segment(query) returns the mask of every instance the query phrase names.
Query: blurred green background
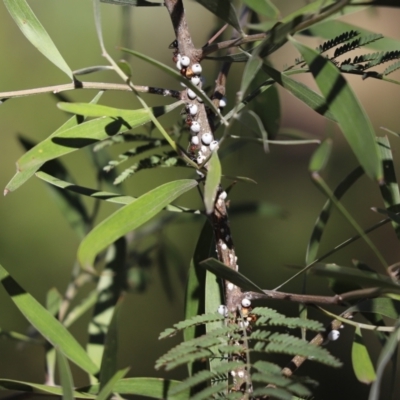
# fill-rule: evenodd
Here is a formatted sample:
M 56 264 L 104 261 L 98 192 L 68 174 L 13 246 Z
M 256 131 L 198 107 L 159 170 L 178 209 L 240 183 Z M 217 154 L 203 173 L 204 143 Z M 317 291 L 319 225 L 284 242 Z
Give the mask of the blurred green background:
M 238 183 L 229 195 L 232 206 L 251 200 L 262 201 L 281 207 L 284 213 L 281 217 L 270 218 L 254 214 L 232 217 L 231 226 L 239 260 L 240 270 L 263 287 L 272 289 L 294 273 L 287 265 L 304 265 L 305 251 L 314 222 L 324 202 L 324 198 L 311 182 L 308 171 L 308 162 L 315 146 L 270 146 L 270 152 L 265 154 L 260 145 L 248 144 L 223 160 L 223 172 L 228 175 L 247 176 L 257 181 L 257 185 Z M 79 242 L 42 182 L 33 178 L 15 192 L 0 198 L 0 262 L 26 290 L 43 303 L 48 290 L 55 286 L 62 294 L 67 285 Z M 165 293 L 157 267 L 147 271 L 150 281 L 144 293 L 132 293 L 127 296 L 121 320 L 120 366 L 131 366 L 130 376 L 165 376 L 165 372 L 153 371 L 154 360 L 172 345 L 172 341 L 159 342 L 157 338 L 160 331 L 183 318 L 184 272 L 188 266 L 203 220 L 178 219 L 164 230 L 163 235 L 179 250 L 183 272 L 171 263 L 162 267 L 170 269 L 173 283 L 173 300 Z M 92 2 L 88 0 L 48 1 L 40 0 L 29 3 L 71 68 L 76 69 L 105 63 L 100 54 L 92 14 Z M 0 187 L 4 188 L 15 172 L 15 162 L 24 153 L 16 138 L 18 133 L 34 141 L 41 141 L 59 127 L 69 116 L 56 108 L 57 99 L 48 94 L 8 100 L 0 108 Z M 66 83 L 67 78 L 32 46 L 21 33 L 1 1 L 0 6 L 0 92 Z M 174 36 L 167 12 L 163 7 L 130 9 L 131 30 L 129 38 L 121 39 L 121 7 L 103 4 L 103 29 L 106 46 L 113 57 L 119 59 L 118 45 L 128 45 L 171 66 L 171 52 L 168 48 Z M 281 104 L 281 133 L 295 128 L 321 140 L 329 133 L 334 137 L 334 151 L 324 175 L 332 188 L 356 166 L 356 161 L 336 126 L 316 114 L 289 94 L 279 89 Z M 381 126 L 400 132 L 399 108 L 400 90 L 398 86 L 372 79 L 363 80 L 358 76 L 347 78 L 370 116 L 377 133 L 382 136 Z M 315 399 L 326 399 L 325 394 L 343 399 L 366 398 L 368 388 L 356 382 L 349 363 L 352 330 L 348 328 L 343 331 L 344 339 L 332 344 L 329 349 L 350 367 L 334 371 L 325 367 L 308 365 L 300 371 L 302 376 L 308 374 L 325 382 Z M 6 339 L 0 339 L 0 377 L 30 381 L 43 382 L 44 359 L 42 350 L 31 346 L 20 347 Z M 382 205 L 378 185 L 363 177 L 343 199 L 344 204 L 364 229 L 380 220 L 380 216 L 371 212 L 369 207 Z M 345 21 L 400 40 L 398 25 L 400 10 L 385 8 L 378 8 L 343 17 Z M 178 169 L 167 171 L 144 171 L 130 178 L 119 190 L 137 196 L 165 181 L 191 176 L 187 170 Z M 190 30 L 196 46 L 203 46 L 219 22 L 195 1 L 185 1 Z M 179 89 L 179 84 L 142 61 L 132 59 L 133 82 L 137 84 Z M 80 185 L 95 187 L 95 173 L 84 150 L 66 157 L 62 160 Z M 25 333 L 29 325 L 1 289 L 0 294 L 0 328 Z M 353 228 L 335 211 L 323 239 L 321 254 L 354 234 Z M 359 259 L 374 267 L 379 262 L 364 243 L 359 241 L 327 260 L 343 265 L 351 265 L 351 259 Z M 391 265 L 399 260 L 398 242 L 390 226 L 385 226 L 370 236 Z M 132 93 L 105 93 L 102 104 L 125 108 L 139 107 Z M 288 43 L 270 58 L 276 69 L 293 62 L 298 55 Z M 240 82 L 243 65 L 233 65 L 227 90 L 228 104 L 233 104 Z M 207 84 L 213 84 L 220 64 L 204 60 L 203 69 Z M 283 0 L 275 3 L 284 15 L 304 5 L 304 1 Z M 310 278 L 310 292 L 329 295 L 325 280 Z M 71 329 L 83 344 L 85 340 L 88 315 Z M 90 101 L 95 91 L 64 93 L 75 101 Z M 118 78 L 110 72 L 89 76 L 87 80 L 119 82 Z M 291 304 L 269 303 L 285 312 L 296 313 L 299 308 Z M 149 95 L 144 98 L 152 105 L 170 103 L 168 99 Z M 301 292 L 302 282 L 301 278 L 286 287 L 287 291 Z M 200 206 L 194 195 L 185 197 L 180 204 Z M 179 114 L 178 110 L 161 120 L 167 128 Z M 396 163 L 399 149 L 398 138 L 390 136 Z M 99 221 L 117 207 L 103 204 Z M 86 378 L 74 367 L 77 385 L 87 384 Z M 301 80 L 316 89 L 309 76 L 300 76 Z M 360 396 L 355 397 L 345 389 L 351 384 Z M 304 42 L 313 46 L 323 42 L 307 38 Z M 181 370 L 166 375 L 178 378 Z M 93 201 L 85 199 L 87 206 L 93 208 Z M 400 70 L 392 78 L 400 80 Z M 375 339 L 371 337 L 371 344 L 377 348 Z

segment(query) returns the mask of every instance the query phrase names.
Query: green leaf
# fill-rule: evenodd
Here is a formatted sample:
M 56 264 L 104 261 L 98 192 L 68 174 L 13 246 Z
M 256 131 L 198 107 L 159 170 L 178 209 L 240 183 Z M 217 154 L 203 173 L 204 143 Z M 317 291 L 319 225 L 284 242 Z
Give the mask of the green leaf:
M 204 268 L 201 267 L 199 263 L 210 256 L 214 244 L 213 237 L 213 231 L 211 225 L 208 220 L 205 222 L 201 232 L 191 261 L 189 270 L 185 296 L 185 319 L 190 319 L 205 312 L 205 293 L 204 293 L 206 274 Z M 200 326 L 193 326 L 183 331 L 184 340 L 188 341 L 200 336 L 205 333 L 204 327 L 200 325 Z M 189 375 L 191 376 L 205 365 L 203 364 L 188 365 L 189 371 Z
M 309 164 L 309 170 L 311 173 L 314 172 L 318 172 L 325 168 L 331 153 L 333 141 L 329 138 L 325 140 L 321 143 L 321 144 L 313 154 Z
M 308 35 L 317 36 L 326 39 L 330 39 L 343 33 L 353 30 L 359 32 L 361 36 L 369 36 L 377 33 L 349 23 L 335 19 L 329 19 L 331 20 L 326 20 L 307 28 L 303 33 Z M 400 45 L 400 41 L 398 40 L 387 37 L 383 37 L 382 39 L 366 44 L 366 47 L 376 50 L 387 51 L 398 49 Z
M 220 116 L 222 118 L 220 111 L 216 107 L 209 97 L 188 79 L 180 74 L 177 70 L 170 67 L 142 53 L 132 50 L 125 48 L 120 48 L 120 50 L 139 58 L 145 61 L 166 73 L 172 77 L 178 80 L 186 86 L 191 89 L 203 100 L 205 104 L 213 110 L 215 114 Z
M 353 369 L 356 376 L 359 381 L 366 384 L 370 384 L 371 382 L 375 381 L 376 377 L 374 368 L 367 349 L 364 343 L 361 331 L 359 327 L 356 327 L 352 348 L 352 354 L 351 352 Z
M 74 400 L 74 385 L 71 371 L 69 366 L 68 361 L 64 355 L 61 351 L 56 350 L 57 352 L 57 362 L 59 371 L 62 390 L 63 395 L 62 396 L 62 400 Z
M 317 257 L 318 252 L 322 237 L 330 217 L 333 204 L 332 200 L 328 199 L 324 205 L 316 221 L 307 247 L 306 260 L 307 265 L 313 262 Z M 359 167 L 354 170 L 338 185 L 334 191 L 334 196 L 338 201 L 343 196 L 364 173 L 363 169 Z
M 251 281 L 246 277 L 238 272 L 228 267 L 219 261 L 213 258 L 210 258 L 200 263 L 200 265 L 219 277 L 230 282 L 239 287 L 244 291 L 251 291 L 259 293 L 264 293 L 264 291 L 257 285 Z
M 96 400 L 107 400 L 111 394 L 114 390 L 117 383 L 119 381 L 126 375 L 130 368 L 126 368 L 124 369 L 119 371 L 114 374 L 106 384 L 100 391 L 100 392 L 96 398 Z
M 15 281 L 5 269 L 0 264 L 0 279 L 3 286 L 6 290 L 11 299 L 27 319 L 53 346 L 58 348 L 65 356 L 85 371 L 94 376 L 99 370 L 76 340 L 66 329 L 61 323 L 57 320 L 39 303 Z
M 23 392 L 28 393 L 30 396 L 32 393 L 58 396 L 62 396 L 62 388 L 55 386 L 50 386 L 34 383 L 14 380 L 6 379 L 0 379 L 0 390 L 8 390 Z M 75 399 L 95 399 L 95 394 L 81 393 L 83 392 L 75 391 L 73 393 Z
M 80 244 L 78 251 L 78 258 L 82 266 L 90 269 L 93 265 L 94 260 L 96 255 L 117 239 L 130 231 L 135 229 L 143 224 L 153 217 L 167 205 L 169 204 L 182 194 L 196 186 L 197 182 L 194 180 L 179 180 L 164 184 L 139 197 L 136 201 L 118 210 L 102 222 L 91 231 Z
M 282 73 L 274 69 L 270 66 L 265 63 L 262 67 L 263 71 L 265 72 L 280 85 L 312 109 L 321 115 L 335 122 L 337 121 L 333 114 L 328 108 L 325 99 L 302 83 L 298 82 L 294 80 L 288 76 L 294 73 L 296 71 L 289 71 Z
M 234 7 L 231 0 L 217 0 L 219 1 L 211 0 L 195 0 L 200 4 L 218 17 L 234 27 L 238 32 L 242 32 L 242 30 Z
M 33 176 L 38 169 L 43 165 L 43 163 L 38 166 L 32 167 L 33 168 L 28 168 L 23 171 L 19 171 L 17 167 L 17 172 L 11 180 L 7 185 L 4 192 L 5 195 L 10 192 L 15 190 L 28 180 L 32 176 Z M 67 121 L 50 136 L 50 138 L 55 136 L 63 131 L 67 130 L 78 125 L 81 122 L 77 116 L 73 116 Z M 91 103 L 95 103 L 99 100 L 103 93 L 104 92 L 100 92 L 92 99 Z
M 101 2 L 115 4 L 113 5 L 118 5 L 137 6 L 162 6 L 165 4 L 161 3 L 152 2 L 145 0 L 100 0 Z
M 264 152 L 267 153 L 269 152 L 269 147 L 268 145 L 270 141 L 268 139 L 268 134 L 264 127 L 260 117 L 254 111 L 250 110 L 249 111 L 245 111 L 239 114 L 238 120 L 247 130 L 251 130 L 257 134 L 261 138 L 263 146 Z
M 392 332 L 382 350 L 380 354 L 377 362 L 376 373 L 376 379 L 372 384 L 368 400 L 380 400 L 380 387 L 385 370 L 386 367 L 398 347 L 398 343 L 400 339 L 400 322 L 398 321 L 395 328 L 394 332 Z
M 371 178 L 382 181 L 383 177 L 383 172 L 381 163 L 379 157 L 375 134 L 371 123 L 366 113 L 348 84 L 335 65 L 315 51 L 290 38 L 294 46 L 298 49 L 308 65 L 315 79 L 318 86 L 326 100 L 327 106 L 333 114 L 338 122 L 349 144 L 367 175 Z
M 113 391 L 122 395 L 130 395 L 146 396 L 150 398 L 157 399 L 180 400 L 187 400 L 190 396 L 188 391 L 184 391 L 176 395 L 171 395 L 170 392 L 181 383 L 180 381 L 157 378 L 126 378 L 118 381 L 114 386 Z M 89 393 L 90 394 L 97 394 L 99 389 L 99 383 L 85 388 L 81 388 L 80 391 Z
M 358 284 L 367 287 L 378 287 L 385 289 L 393 290 L 394 293 L 399 293 L 400 289 L 400 286 L 396 283 L 390 278 L 386 276 L 379 274 L 360 270 L 353 268 L 340 266 L 335 264 L 321 264 L 321 263 L 314 266 L 311 270 L 311 272 L 318 275 L 325 276 L 347 280 L 354 281 Z
M 206 178 L 205 186 L 204 191 L 204 201 L 207 214 L 211 214 L 214 209 L 214 205 L 221 180 L 221 167 L 217 151 L 214 151 L 208 163 L 208 170 Z
M 61 55 L 48 34 L 25 0 L 4 0 L 4 3 L 12 17 L 22 32 L 31 43 L 46 57 L 60 69 L 67 74 L 70 79 L 73 79 L 73 75 L 71 70 Z
M 389 298 L 377 298 L 365 300 L 351 307 L 347 310 L 348 312 L 373 313 L 388 317 L 394 319 L 399 319 L 400 313 L 400 308 L 399 303 Z
M 63 156 L 83 147 L 108 138 L 113 135 L 119 134 L 144 124 L 151 120 L 150 114 L 143 108 L 138 110 L 119 110 L 123 118 L 105 117 L 94 119 L 68 129 L 60 131 L 41 142 L 32 149 L 23 155 L 17 162 L 17 168 L 21 171 L 36 168 L 36 170 L 45 162 L 55 158 Z M 159 116 L 171 111 L 183 103 L 177 102 L 169 106 L 155 107 L 151 109 L 155 116 Z M 95 105 L 79 105 L 75 106 L 71 104 L 71 107 L 81 111 L 96 112 L 90 107 Z M 107 107 L 109 114 L 119 114 L 115 109 Z
M 243 0 L 244 3 L 253 10 L 258 13 L 272 19 L 276 19 L 279 18 L 279 11 L 275 5 L 269 0 Z
M 256 57 L 251 57 L 246 64 L 242 77 L 242 80 L 240 90 L 240 94 L 239 101 L 241 101 L 242 100 L 245 93 L 256 76 L 262 65 L 262 61 L 259 57 L 255 56 Z

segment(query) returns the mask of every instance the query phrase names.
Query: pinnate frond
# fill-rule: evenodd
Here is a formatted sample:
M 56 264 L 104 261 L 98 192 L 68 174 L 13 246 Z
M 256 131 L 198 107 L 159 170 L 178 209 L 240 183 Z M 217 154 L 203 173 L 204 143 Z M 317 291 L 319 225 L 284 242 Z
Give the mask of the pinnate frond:
M 355 31 L 356 30 L 352 30 L 343 33 L 330 40 L 329 40 L 318 46 L 317 50 L 321 53 L 322 53 L 331 49 L 336 46 L 345 42 L 359 35 L 359 32 Z

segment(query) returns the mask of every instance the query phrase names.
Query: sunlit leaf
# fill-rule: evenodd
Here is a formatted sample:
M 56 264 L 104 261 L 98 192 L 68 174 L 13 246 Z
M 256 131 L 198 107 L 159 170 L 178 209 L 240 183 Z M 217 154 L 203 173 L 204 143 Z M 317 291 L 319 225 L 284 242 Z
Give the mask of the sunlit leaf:
M 240 99 L 241 101 L 243 97 L 253 80 L 256 76 L 262 65 L 262 61 L 259 57 L 255 56 L 257 57 L 251 57 L 246 64 L 242 77 L 242 80 L 240 90 Z
M 353 342 L 351 356 L 352 354 L 352 363 L 354 372 L 358 380 L 363 383 L 368 384 L 372 383 L 376 378 L 375 371 L 372 363 L 367 349 L 364 343 L 362 335 L 360 328 L 356 328 Z
M 290 40 L 299 51 L 308 65 L 316 81 L 318 86 L 326 100 L 327 106 L 333 114 L 338 122 L 349 144 L 356 156 L 359 162 L 369 177 L 381 181 L 383 178 L 383 172 L 381 163 L 379 157 L 375 134 L 371 123 L 366 113 L 348 84 L 335 65 L 315 51 L 291 38 Z
M 208 172 L 206 178 L 205 186 L 204 191 L 204 202 L 207 214 L 211 214 L 214 209 L 214 205 L 216 197 L 221 180 L 221 167 L 217 152 L 214 151 L 208 163 Z
M 4 3 L 11 15 L 22 32 L 31 43 L 46 57 L 59 68 L 68 75 L 69 79 L 73 79 L 73 75 L 71 70 L 61 55 L 50 37 L 25 0 L 4 0 Z
M 111 107 L 100 106 L 102 111 L 114 115 L 120 112 L 123 117 L 102 117 L 87 121 L 81 124 L 62 131 L 53 136 L 53 135 L 41 142 L 32 149 L 26 153 L 18 160 L 17 165 L 18 170 L 23 171 L 27 169 L 38 168 L 46 161 L 68 154 L 80 148 L 108 138 L 113 135 L 119 134 L 138 126 L 145 124 L 151 120 L 150 114 L 144 109 L 132 110 L 123 110 L 117 111 Z M 169 106 L 162 106 L 153 108 L 152 111 L 156 117 L 169 112 L 181 104 L 179 101 Z M 71 107 L 78 111 L 96 112 L 99 108 L 93 109 L 97 105 L 92 105 L 87 104 L 81 107 L 79 104 L 75 106 L 71 104 Z
M 118 381 L 120 381 L 126 375 L 129 370 L 129 368 L 125 368 L 125 369 L 119 371 L 114 374 L 106 383 L 101 389 L 100 392 L 96 398 L 96 400 L 107 400 L 111 394 L 116 389 L 114 389 Z
M 182 194 L 196 186 L 197 182 L 194 180 L 180 180 L 178 181 L 170 182 L 160 186 L 141 196 L 137 200 L 118 210 L 93 229 L 85 238 L 81 243 L 78 250 L 78 258 L 81 264 L 85 268 L 91 268 L 97 254 L 120 237 L 142 225 Z
M 11 299 L 27 319 L 51 344 L 59 349 L 69 359 L 89 374 L 95 375 L 99 370 L 76 340 L 57 319 L 56 319 L 39 303 L 15 281 L 5 269 L 0 264 L 0 277 L 1 283 L 7 292 Z
M 58 368 L 60 376 L 61 385 L 63 393 L 62 400 L 74 400 L 74 385 L 71 371 L 67 359 L 62 352 L 57 350 L 57 360 Z

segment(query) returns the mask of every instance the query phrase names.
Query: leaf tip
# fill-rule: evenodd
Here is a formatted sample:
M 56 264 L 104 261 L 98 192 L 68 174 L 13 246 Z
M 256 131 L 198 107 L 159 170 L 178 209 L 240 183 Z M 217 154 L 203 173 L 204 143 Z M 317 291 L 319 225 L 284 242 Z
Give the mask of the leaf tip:
M 10 190 L 6 188 L 3 192 L 4 197 L 5 196 L 9 193 L 10 193 Z

